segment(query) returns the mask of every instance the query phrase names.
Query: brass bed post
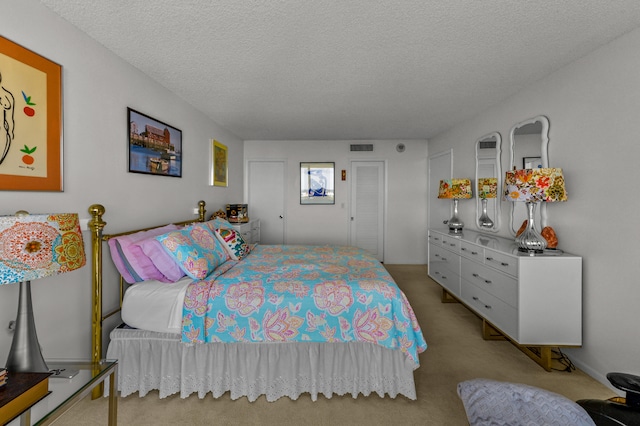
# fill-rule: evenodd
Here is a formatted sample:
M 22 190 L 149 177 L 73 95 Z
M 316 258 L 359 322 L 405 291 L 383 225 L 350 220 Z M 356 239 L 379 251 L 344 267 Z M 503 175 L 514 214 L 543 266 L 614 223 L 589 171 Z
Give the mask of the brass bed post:
M 95 204 L 90 206 L 88 210 L 92 217 L 88 224 L 91 233 L 92 255 L 92 355 L 92 362 L 99 362 L 102 357 L 102 254 L 102 231 L 107 222 L 102 221 L 102 216 L 105 212 L 105 207 L 99 204 Z M 102 396 L 103 392 L 103 383 L 92 390 L 92 400 Z
M 205 202 L 204 200 L 200 200 L 198 203 L 198 217 L 199 215 L 198 221 L 200 222 L 204 222 L 206 221 L 205 214 L 206 216 Z

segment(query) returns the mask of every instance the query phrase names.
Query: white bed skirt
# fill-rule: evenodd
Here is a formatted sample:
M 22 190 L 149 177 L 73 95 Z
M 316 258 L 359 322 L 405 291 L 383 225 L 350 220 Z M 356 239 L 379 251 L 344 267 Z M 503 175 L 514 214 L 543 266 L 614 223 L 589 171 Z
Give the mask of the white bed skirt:
M 229 391 L 232 400 L 245 396 L 252 402 L 263 394 L 269 402 L 285 396 L 295 400 L 303 393 L 309 393 L 314 402 L 319 394 L 326 396 L 351 394 L 354 399 L 360 394 L 366 396 L 374 392 L 383 397 L 387 395 L 393 398 L 400 394 L 415 401 L 416 396 L 413 372 L 418 366 L 400 351 L 365 342 L 335 343 L 239 343 L 183 344 L 177 334 L 152 332 L 132 329 L 117 328 L 111 332 L 107 359 L 118 359 L 118 389 L 123 397 L 136 392 L 142 397 L 152 390 L 158 390 L 160 398 L 179 393 L 183 399 L 196 391 L 201 399 L 210 392 L 215 399 Z

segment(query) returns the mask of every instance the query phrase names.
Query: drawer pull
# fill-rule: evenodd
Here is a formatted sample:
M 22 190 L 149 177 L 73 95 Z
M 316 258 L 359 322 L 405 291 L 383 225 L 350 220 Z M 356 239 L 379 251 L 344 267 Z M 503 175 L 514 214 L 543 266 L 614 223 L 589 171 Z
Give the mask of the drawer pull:
M 473 254 L 471 255 L 478 255 L 478 252 L 474 251 L 470 252 Z
M 473 295 L 472 299 L 481 303 L 486 309 L 490 309 L 492 308 L 491 305 L 488 305 L 481 301 L 480 300 L 478 297 L 474 296 Z
M 434 257 L 436 257 L 436 258 L 441 256 L 439 254 L 435 254 Z
M 477 273 L 473 273 L 472 276 L 481 280 L 488 284 L 491 284 L 492 282 L 492 281 L 482 277 L 478 274 Z
M 467 248 L 463 247 L 461 247 L 461 251 L 467 251 Z
M 491 257 L 486 257 L 486 260 L 495 262 L 500 263 L 501 266 L 505 266 L 503 267 L 509 266 L 509 263 L 503 262 L 499 262 L 494 259 Z
M 441 257 L 442 260 L 446 262 L 447 260 L 447 258 L 443 257 Z

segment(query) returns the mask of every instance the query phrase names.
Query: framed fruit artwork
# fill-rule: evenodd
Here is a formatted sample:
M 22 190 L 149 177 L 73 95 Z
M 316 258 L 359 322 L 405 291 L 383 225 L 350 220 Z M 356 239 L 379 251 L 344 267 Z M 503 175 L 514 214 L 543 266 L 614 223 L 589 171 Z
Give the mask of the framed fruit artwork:
M 35 191 L 62 191 L 62 108 L 61 81 L 62 67 L 55 63 L 1 36 L 0 38 L 0 190 Z

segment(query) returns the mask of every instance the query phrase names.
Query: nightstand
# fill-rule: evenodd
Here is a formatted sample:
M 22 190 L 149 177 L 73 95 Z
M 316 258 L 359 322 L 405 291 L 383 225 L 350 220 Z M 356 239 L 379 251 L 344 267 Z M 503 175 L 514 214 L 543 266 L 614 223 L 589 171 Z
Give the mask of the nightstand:
M 245 242 L 249 244 L 260 243 L 260 219 L 253 219 L 248 222 L 242 223 L 231 223 L 232 227 L 241 235 Z

